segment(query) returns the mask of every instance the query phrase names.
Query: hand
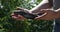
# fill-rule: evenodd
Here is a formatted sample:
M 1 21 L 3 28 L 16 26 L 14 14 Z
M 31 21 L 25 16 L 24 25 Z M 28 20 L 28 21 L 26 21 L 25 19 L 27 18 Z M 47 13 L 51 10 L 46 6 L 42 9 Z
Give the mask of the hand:
M 49 9 L 44 9 L 40 10 L 45 13 L 44 14 L 35 18 L 35 19 L 40 20 L 51 20 L 55 19 L 55 14 L 57 13 L 55 13 Z
M 11 14 L 11 15 L 13 19 L 18 20 L 22 20 L 27 19 L 21 15 L 18 15 L 14 13 Z M 22 10 L 27 13 L 29 13 L 27 9 L 21 8 L 19 6 L 15 12 L 20 12 L 18 11 Z

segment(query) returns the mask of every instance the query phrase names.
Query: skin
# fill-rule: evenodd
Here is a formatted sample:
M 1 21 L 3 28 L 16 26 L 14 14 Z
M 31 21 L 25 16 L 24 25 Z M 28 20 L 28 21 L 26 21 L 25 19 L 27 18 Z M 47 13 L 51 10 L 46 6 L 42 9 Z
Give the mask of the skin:
M 54 12 L 50 10 L 51 6 L 52 8 L 51 3 L 46 3 L 44 4 L 36 9 L 37 10 L 32 11 L 32 13 L 33 13 L 43 12 L 45 14 L 46 12 L 46 15 L 39 17 L 41 16 L 39 16 L 34 19 L 39 20 L 52 20 L 56 18 L 60 18 L 60 14 L 59 16 L 60 12 L 60 11 L 58 12 Z M 27 18 L 22 17 L 24 16 L 18 15 L 16 16 L 13 12 L 11 15 L 13 19 L 19 20 L 23 20 Z M 30 11 L 25 10 L 26 11 L 27 11 L 28 14 L 29 12 Z M 19 9 L 21 9 L 20 7 Z M 22 10 L 24 10 L 23 8 Z M 18 9 L 18 8 L 17 7 L 17 9 Z M 46 10 L 47 9 L 49 10 Z

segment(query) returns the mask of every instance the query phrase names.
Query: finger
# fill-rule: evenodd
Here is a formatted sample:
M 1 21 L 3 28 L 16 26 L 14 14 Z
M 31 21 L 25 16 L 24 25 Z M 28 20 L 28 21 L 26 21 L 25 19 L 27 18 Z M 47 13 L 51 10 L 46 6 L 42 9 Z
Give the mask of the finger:
M 22 10 L 24 8 L 19 7 L 15 8 L 18 10 Z
M 24 19 L 26 18 L 20 15 L 18 15 L 18 18 L 23 19 Z
M 36 19 L 40 18 L 46 15 L 48 13 L 44 13 L 44 14 L 40 16 L 38 15 L 39 16 L 34 19 Z
M 12 13 L 11 16 L 14 16 L 14 13 Z
M 12 18 L 17 19 L 19 17 L 13 16 L 12 17 Z
M 25 19 L 21 17 L 19 16 L 20 17 L 12 16 L 13 19 L 18 20 L 22 20 Z
M 25 18 L 23 16 L 19 15 L 17 16 L 23 18 Z
M 27 11 L 29 10 L 24 8 L 18 7 L 17 6 L 17 10 L 27 10 Z
M 41 9 L 41 11 L 39 11 L 44 13 L 48 10 L 45 9 Z

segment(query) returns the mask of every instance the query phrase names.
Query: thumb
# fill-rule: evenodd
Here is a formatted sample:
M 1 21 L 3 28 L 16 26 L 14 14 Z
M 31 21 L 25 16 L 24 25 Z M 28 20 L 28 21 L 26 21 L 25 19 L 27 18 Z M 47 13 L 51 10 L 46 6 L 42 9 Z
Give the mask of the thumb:
M 38 19 L 46 15 L 48 13 L 44 13 L 44 14 L 39 16 L 38 14 L 38 17 L 34 18 L 37 19 Z

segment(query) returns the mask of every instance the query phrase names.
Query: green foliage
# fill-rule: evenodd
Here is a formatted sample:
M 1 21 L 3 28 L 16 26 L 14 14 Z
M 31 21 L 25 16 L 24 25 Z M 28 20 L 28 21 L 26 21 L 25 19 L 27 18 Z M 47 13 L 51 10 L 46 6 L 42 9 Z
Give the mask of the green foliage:
M 36 6 L 33 5 L 36 5 L 42 1 L 40 0 L 34 0 L 34 2 L 31 2 L 31 0 L 0 0 L 0 5 L 1 3 L 0 8 L 0 32 L 52 32 L 53 25 L 51 24 L 54 22 L 50 21 L 39 20 L 35 20 L 27 19 L 23 21 L 18 21 L 11 18 L 10 16 L 12 12 L 13 11 L 17 8 L 15 7 L 20 7 L 28 9 L 30 9 Z M 1 9 L 1 7 L 2 7 L 2 8 Z

